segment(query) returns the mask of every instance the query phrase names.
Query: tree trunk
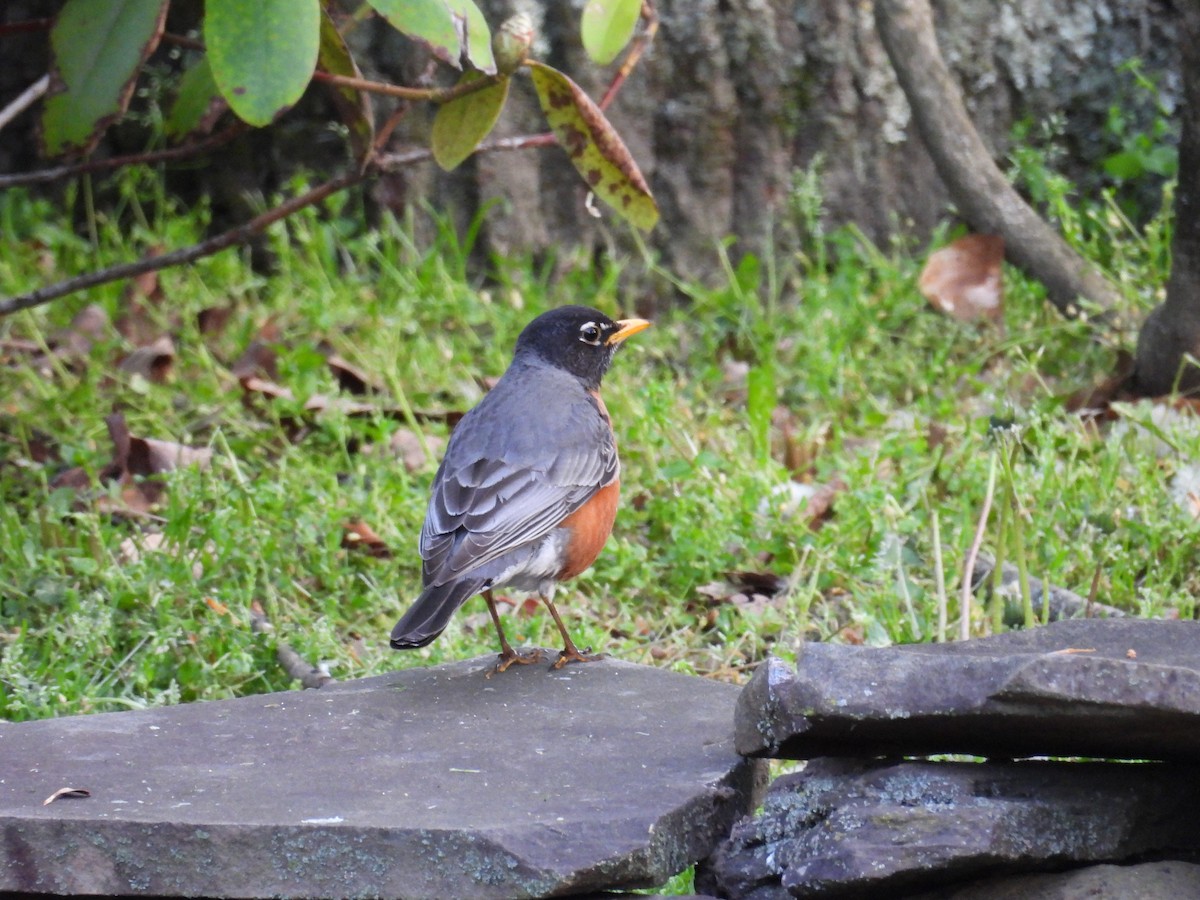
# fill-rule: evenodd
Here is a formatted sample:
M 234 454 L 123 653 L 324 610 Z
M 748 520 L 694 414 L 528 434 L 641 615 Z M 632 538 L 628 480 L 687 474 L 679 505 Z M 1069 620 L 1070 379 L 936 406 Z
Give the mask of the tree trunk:
M 1182 0 L 1180 7 L 1183 37 L 1181 41 L 1184 96 L 1181 112 L 1182 126 L 1175 207 L 1175 228 L 1172 243 L 1172 265 L 1165 301 L 1148 316 L 1139 335 L 1136 357 L 1135 386 L 1139 392 L 1153 396 L 1177 390 L 1189 393 L 1200 392 L 1200 302 L 1200 0 Z

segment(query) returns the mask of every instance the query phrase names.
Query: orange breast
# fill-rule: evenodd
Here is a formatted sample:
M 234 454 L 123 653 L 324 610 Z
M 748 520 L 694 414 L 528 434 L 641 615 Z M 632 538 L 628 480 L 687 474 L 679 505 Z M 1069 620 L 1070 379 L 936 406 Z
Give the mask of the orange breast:
M 603 548 L 613 528 L 620 493 L 619 478 L 602 488 L 586 503 L 562 521 L 561 527 L 571 528 L 572 534 L 564 564 L 557 577 L 560 581 L 575 577 L 588 568 L 595 560 Z

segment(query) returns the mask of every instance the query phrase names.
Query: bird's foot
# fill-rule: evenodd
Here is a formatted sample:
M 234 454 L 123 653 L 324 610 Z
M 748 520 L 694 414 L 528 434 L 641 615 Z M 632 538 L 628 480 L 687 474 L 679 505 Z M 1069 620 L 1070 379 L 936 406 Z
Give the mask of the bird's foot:
M 559 670 L 570 663 L 582 663 L 599 661 L 606 658 L 606 654 L 600 653 L 593 654 L 590 647 L 581 652 L 575 646 L 570 646 L 560 652 L 551 669 Z
M 488 671 L 485 677 L 490 679 L 492 675 L 506 671 L 512 664 L 527 665 L 541 662 L 545 658 L 542 650 L 538 649 L 522 652 L 509 649 L 508 651 L 500 653 L 496 665 Z

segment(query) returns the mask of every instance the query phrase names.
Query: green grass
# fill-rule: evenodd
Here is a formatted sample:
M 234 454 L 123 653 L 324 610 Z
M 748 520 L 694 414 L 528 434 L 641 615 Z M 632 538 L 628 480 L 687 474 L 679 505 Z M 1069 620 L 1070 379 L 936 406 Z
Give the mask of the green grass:
M 131 348 L 114 331 L 79 362 L 39 373 L 24 353 L 0 351 L 0 717 L 14 720 L 242 695 L 290 687 L 273 654 L 277 637 L 342 679 L 493 652 L 496 642 L 480 601 L 472 601 L 433 646 L 404 654 L 387 649 L 387 631 L 420 586 L 416 541 L 437 457 L 410 474 L 386 448 L 397 428 L 417 427 L 427 439 L 448 433 L 437 417 L 320 415 L 300 440 L 290 440 L 306 397 L 338 390 L 316 347 L 322 338 L 389 388 L 378 406 L 430 412 L 466 409 L 480 397 L 479 378 L 502 372 L 519 329 L 537 312 L 568 301 L 631 313 L 642 287 L 670 277 L 637 259 L 599 272 L 573 258 L 542 268 L 509 260 L 485 289 L 466 277 L 465 247 L 444 229 L 433 246 L 416 246 L 396 224 L 363 235 L 350 205 L 318 215 L 311 211 L 270 232 L 280 269 L 266 278 L 233 251 L 162 275 L 161 324 L 176 337 L 173 380 L 158 385 L 119 373 L 114 362 Z M 739 681 L 770 652 L 790 655 L 799 639 L 932 640 L 937 622 L 932 517 L 936 511 L 954 620 L 959 571 L 978 517 L 993 453 L 992 417 L 1016 422 L 1020 440 L 1009 482 L 1021 506 L 1030 573 L 1085 594 L 1099 569 L 1099 599 L 1141 615 L 1193 615 L 1200 584 L 1196 523 L 1170 493 L 1174 471 L 1200 454 L 1200 431 L 1187 419 L 1151 424 L 1149 407 L 1130 410 L 1122 430 L 1099 433 L 1063 409 L 1063 397 L 1109 373 L 1120 336 L 1064 320 L 1044 303 L 1040 288 L 1009 269 L 1005 331 L 958 324 L 932 312 L 914 286 L 925 247 L 875 248 L 851 230 L 815 236 L 802 257 L 743 262 L 715 286 L 678 284 L 686 298 L 622 351 L 605 385 L 622 448 L 624 501 L 614 536 L 595 567 L 559 594 L 576 641 L 630 660 Z M 180 245 L 200 235 L 205 214 L 162 214 L 149 221 L 130 186 L 127 206 L 98 222 L 95 246 L 62 225 L 58 211 L 15 192 L 0 197 L 0 286 L 7 294 L 134 255 L 150 244 Z M 112 454 L 103 418 L 118 407 L 135 434 L 213 448 L 212 469 L 176 471 L 153 520 L 114 517 L 49 481 L 64 467 L 103 468 Z M 1087 232 L 1128 289 L 1130 319 L 1138 321 L 1161 290 L 1164 226 L 1146 237 Z M 268 319 L 280 328 L 279 377 L 297 398 L 247 404 L 228 368 Z M 0 321 L 0 341 L 45 341 L 88 301 L 119 315 L 123 288 L 117 284 Z M 786 592 L 758 607 L 709 600 L 698 589 L 735 570 L 768 571 L 789 578 Z M 785 507 L 782 492 L 791 479 L 846 485 L 819 531 Z M 342 524 L 357 517 L 371 525 L 395 552 L 389 561 L 342 548 Z M 539 614 L 509 618 L 512 639 L 554 646 L 553 623 Z M 230 302 L 237 310 L 219 338 L 204 337 L 195 325 L 198 310 Z M 781 464 L 784 418 L 794 447 L 809 463 L 797 473 Z M 248 610 L 255 601 L 267 609 L 274 631 L 253 634 Z M 130 558 L 129 547 L 152 531 L 165 535 L 164 547 Z M 1173 446 L 1163 454 L 1150 434 L 1165 428 Z M 57 459 L 33 461 L 37 444 L 54 447 Z M 978 613 L 971 631 L 984 634 L 988 622 Z

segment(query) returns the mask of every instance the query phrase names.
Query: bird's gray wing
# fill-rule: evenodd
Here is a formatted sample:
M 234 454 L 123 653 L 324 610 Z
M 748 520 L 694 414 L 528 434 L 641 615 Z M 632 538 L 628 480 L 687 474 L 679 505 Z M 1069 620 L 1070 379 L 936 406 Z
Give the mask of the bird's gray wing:
M 613 432 L 594 401 L 580 390 L 578 398 L 568 401 L 558 396 L 524 422 L 513 422 L 505 413 L 505 403 L 483 403 L 468 415 L 476 417 L 468 431 L 465 417 L 455 431 L 469 436 L 466 440 L 452 440 L 436 478 L 420 540 L 426 585 L 444 583 L 460 578 L 512 550 L 538 540 L 620 474 Z M 539 424 L 556 429 L 552 440 L 539 432 Z M 564 432 L 562 422 L 571 424 Z

